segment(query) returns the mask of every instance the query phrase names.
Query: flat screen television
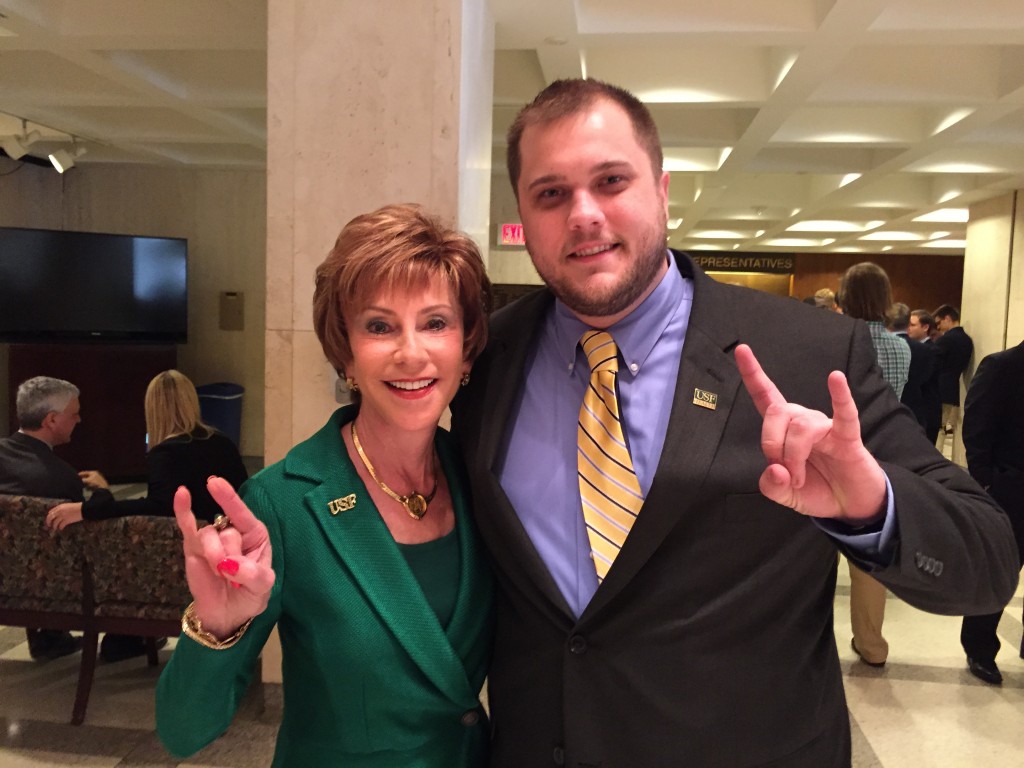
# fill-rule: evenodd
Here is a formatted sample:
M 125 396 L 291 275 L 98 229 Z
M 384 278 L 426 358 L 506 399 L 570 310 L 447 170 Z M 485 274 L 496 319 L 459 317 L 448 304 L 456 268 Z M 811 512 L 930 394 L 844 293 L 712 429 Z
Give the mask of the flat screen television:
M 63 342 L 88 342 L 184 343 L 187 339 L 187 239 L 0 227 L 0 342 L 18 343 Z

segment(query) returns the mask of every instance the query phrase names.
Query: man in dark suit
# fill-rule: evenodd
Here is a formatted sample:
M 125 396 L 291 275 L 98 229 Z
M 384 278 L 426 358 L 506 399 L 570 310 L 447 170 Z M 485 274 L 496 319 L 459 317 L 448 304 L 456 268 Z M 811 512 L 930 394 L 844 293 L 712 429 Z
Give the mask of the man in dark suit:
M 901 402 L 911 410 L 930 441 L 934 443 L 937 439 L 941 417 L 941 404 L 938 387 L 938 354 L 935 347 L 931 344 L 911 338 L 908 333 L 911 317 L 908 305 L 897 301 L 893 306 L 891 314 L 890 330 L 905 341 L 910 346 L 911 358 L 907 381 L 900 398 Z
M 514 303 L 493 318 L 491 341 L 452 410 L 472 484 L 477 524 L 492 553 L 498 581 L 496 644 L 489 676 L 493 765 L 503 768 L 530 766 L 772 766 L 834 768 L 850 765 L 850 735 L 832 619 L 838 548 L 909 602 L 927 610 L 991 610 L 1011 595 L 1017 579 L 1016 554 L 1006 517 L 965 473 L 940 460 L 881 377 L 865 323 L 753 291 L 712 282 L 686 255 L 665 249 L 669 186 L 656 129 L 646 108 L 629 93 L 591 79 L 553 82 L 515 121 L 509 135 L 509 168 L 531 257 L 548 287 Z M 596 416 L 615 444 L 608 455 L 630 458 L 615 468 L 585 441 L 610 445 L 593 426 Z M 643 498 L 637 514 L 607 503 L 618 487 Z M 602 468 L 602 502 L 591 495 L 588 464 Z M 592 360 L 576 345 L 583 334 Z
M 1020 564 L 1024 566 L 1024 397 L 1024 341 L 1015 347 L 985 357 L 977 368 L 967 392 L 964 405 L 963 436 L 969 472 L 990 494 L 1008 514 L 1016 538 Z M 966 616 L 962 622 L 961 643 L 968 658 L 969 669 L 975 676 L 991 684 L 1001 684 L 1002 676 L 994 659 L 1000 647 L 997 630 L 1002 614 L 1001 610 L 984 615 Z M 1024 643 L 1020 654 L 1024 658 Z
M 79 390 L 72 384 L 63 380 L 40 376 L 23 382 L 18 388 L 16 396 L 16 409 L 20 430 L 8 437 L 0 439 L 0 493 L 26 495 L 83 501 L 83 483 L 96 488 L 107 488 L 106 479 L 97 471 L 77 472 L 67 463 L 53 453 L 52 447 L 68 443 L 80 419 Z M 73 653 L 81 647 L 81 639 L 59 630 L 26 629 L 30 655 L 36 659 L 53 659 Z
M 942 406 L 941 429 L 936 441 L 936 447 L 942 451 L 947 437 L 952 438 L 960 423 L 961 412 L 960 403 L 960 379 L 970 360 L 973 353 L 973 342 L 969 335 L 961 328 L 959 310 L 948 304 L 943 304 L 932 313 L 937 327 L 941 334 L 934 343 L 940 354 L 939 365 L 939 390 Z

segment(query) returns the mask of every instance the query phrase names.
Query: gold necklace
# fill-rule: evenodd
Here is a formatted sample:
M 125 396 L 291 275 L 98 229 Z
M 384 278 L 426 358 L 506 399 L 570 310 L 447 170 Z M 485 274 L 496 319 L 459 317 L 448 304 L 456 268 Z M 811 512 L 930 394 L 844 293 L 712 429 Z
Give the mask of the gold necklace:
M 399 495 L 379 479 L 372 465 L 366 456 L 358 437 L 355 420 L 351 424 L 351 431 L 354 445 L 364 465 L 372 478 L 386 494 L 403 505 L 410 516 L 417 520 L 421 520 L 426 514 L 429 502 L 433 500 L 436 494 L 438 486 L 438 480 L 436 474 L 433 488 L 426 496 L 414 490 L 408 495 Z

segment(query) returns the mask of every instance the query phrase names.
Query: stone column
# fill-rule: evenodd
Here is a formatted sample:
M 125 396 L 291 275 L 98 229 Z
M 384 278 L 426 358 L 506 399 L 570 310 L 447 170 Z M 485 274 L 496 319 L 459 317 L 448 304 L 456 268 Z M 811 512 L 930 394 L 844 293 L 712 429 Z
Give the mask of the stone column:
M 1024 196 L 1018 190 L 1005 195 L 972 205 L 967 230 L 961 324 L 974 341 L 974 354 L 971 364 L 965 373 L 961 393 L 961 401 L 975 369 L 980 361 L 987 355 L 1017 344 L 1024 339 Z M 964 465 L 962 438 L 958 432 L 954 446 L 954 458 Z
M 312 327 L 311 308 L 315 267 L 324 259 L 344 223 L 356 215 L 391 202 L 419 202 L 471 234 L 486 248 L 489 200 L 494 26 L 486 3 L 473 0 L 268 0 L 268 77 L 266 395 L 264 455 L 267 463 L 281 459 L 290 447 L 318 430 L 335 407 L 335 374 L 327 364 Z M 273 644 L 265 655 L 265 679 L 276 679 Z

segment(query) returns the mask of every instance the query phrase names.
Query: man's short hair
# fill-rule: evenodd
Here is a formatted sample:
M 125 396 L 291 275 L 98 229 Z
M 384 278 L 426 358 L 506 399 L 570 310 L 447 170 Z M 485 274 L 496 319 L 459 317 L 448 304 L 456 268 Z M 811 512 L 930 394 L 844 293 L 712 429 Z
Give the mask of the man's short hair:
M 890 328 L 895 332 L 902 332 L 907 330 L 909 323 L 910 311 L 908 305 L 902 302 L 895 302 L 892 306 L 889 312 L 890 320 Z
M 16 411 L 19 424 L 22 429 L 35 430 L 41 428 L 43 420 L 51 412 L 59 413 L 65 410 L 70 402 L 80 394 L 80 390 L 68 381 L 45 376 L 37 376 L 26 381 L 19 385 L 16 396 Z
M 647 107 L 635 96 L 623 88 L 594 79 L 563 79 L 554 81 L 539 93 L 534 100 L 519 112 L 507 133 L 507 166 L 513 190 L 518 200 L 518 182 L 521 172 L 522 161 L 520 144 L 523 133 L 527 127 L 548 124 L 584 112 L 600 99 L 606 99 L 616 104 L 626 112 L 631 122 L 637 141 L 649 156 L 655 181 L 661 177 L 663 166 L 663 153 L 656 125 Z
M 958 309 L 949 304 L 943 304 L 936 309 L 932 314 L 935 320 L 942 318 L 948 318 L 955 322 L 960 322 L 960 315 Z
M 917 318 L 920 325 L 928 327 L 929 332 L 935 329 L 935 321 L 933 315 L 928 310 L 922 309 L 915 309 L 910 312 L 910 315 Z

